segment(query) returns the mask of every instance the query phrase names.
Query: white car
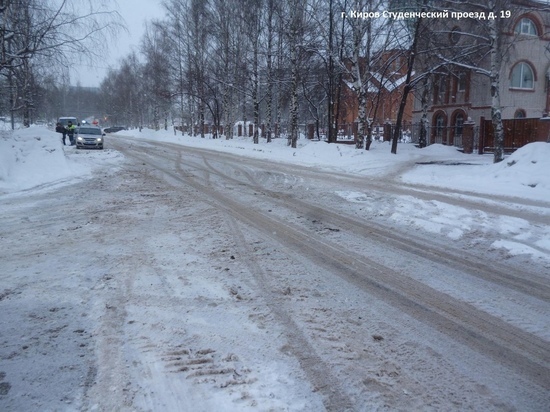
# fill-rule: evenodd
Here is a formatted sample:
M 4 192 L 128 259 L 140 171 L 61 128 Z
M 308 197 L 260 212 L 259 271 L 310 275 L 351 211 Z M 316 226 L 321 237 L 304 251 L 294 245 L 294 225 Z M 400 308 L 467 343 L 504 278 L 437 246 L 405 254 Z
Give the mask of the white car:
M 77 128 L 76 141 L 76 149 L 85 148 L 91 148 L 104 149 L 104 139 L 105 133 L 103 133 L 99 127 L 90 125 L 85 125 Z

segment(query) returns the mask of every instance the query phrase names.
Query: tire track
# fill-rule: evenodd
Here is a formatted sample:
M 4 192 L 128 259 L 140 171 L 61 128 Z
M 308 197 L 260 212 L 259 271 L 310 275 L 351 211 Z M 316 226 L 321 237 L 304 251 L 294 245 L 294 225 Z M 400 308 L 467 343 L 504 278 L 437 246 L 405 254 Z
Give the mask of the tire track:
M 306 213 L 322 217 L 323 221 L 344 229 L 348 232 L 363 237 L 367 232 L 370 239 L 393 248 L 397 248 L 414 256 L 447 265 L 451 262 L 457 268 L 477 278 L 503 286 L 545 301 L 550 301 L 550 286 L 547 280 L 537 274 L 522 269 L 522 277 L 517 276 L 518 273 L 508 266 L 495 262 L 489 263 L 472 255 L 466 258 L 463 251 L 454 251 L 447 247 L 443 248 L 439 243 L 432 242 L 428 239 L 401 232 L 396 229 L 389 230 L 381 224 L 356 218 L 342 211 L 336 213 L 307 201 L 288 196 L 281 197 L 281 193 L 272 191 L 261 186 L 251 174 L 245 171 L 241 173 L 248 178 L 254 189 L 271 198 L 270 200 L 281 207 L 292 210 L 298 215 Z M 205 160 L 205 165 L 211 168 L 219 176 L 237 183 L 242 182 L 229 176 L 224 175 Z
M 241 166 L 231 166 L 238 170 L 240 175 L 246 178 L 251 188 L 268 197 L 279 206 L 291 210 L 298 215 L 308 214 L 318 216 L 325 222 L 338 227 L 363 238 L 367 232 L 370 239 L 393 249 L 399 249 L 414 256 L 447 265 L 451 263 L 460 270 L 482 280 L 506 287 L 544 301 L 550 301 L 550 287 L 548 280 L 536 273 L 530 272 L 524 268 L 519 271 L 509 266 L 494 262 L 489 263 L 484 259 L 471 255 L 465 256 L 462 250 L 454 250 L 447 247 L 443 248 L 440 243 L 433 242 L 429 238 L 416 236 L 408 232 L 402 232 L 394 228 L 390 230 L 381 224 L 356 218 L 342 211 L 336 213 L 294 196 L 267 189 L 259 183 L 255 177 Z M 241 186 L 244 184 L 241 180 L 225 174 L 211 164 L 203 154 L 196 161 L 186 162 L 196 168 L 205 172 L 211 182 L 210 173 Z M 175 147 L 181 152 L 181 147 Z
M 269 164 L 270 170 L 275 172 L 288 173 L 289 168 L 295 173 L 316 181 L 325 181 L 329 179 L 336 179 L 343 184 L 347 184 L 361 190 L 373 190 L 383 193 L 392 193 L 397 195 L 412 196 L 424 200 L 436 200 L 446 203 L 458 204 L 463 207 L 484 210 L 485 212 L 519 218 L 542 224 L 547 224 L 547 217 L 549 213 L 545 215 L 525 209 L 525 206 L 542 209 L 550 209 L 550 202 L 480 193 L 470 192 L 463 190 L 456 190 L 450 195 L 442 187 L 402 183 L 397 183 L 387 178 L 373 180 L 363 176 L 356 177 L 342 172 L 317 170 L 313 171 L 308 167 L 294 164 L 288 165 L 281 163 L 274 162 Z M 228 153 L 216 152 L 207 149 L 195 148 L 188 148 L 182 149 L 182 145 L 164 142 L 153 142 L 161 147 L 168 147 L 173 151 L 183 151 L 194 156 L 199 154 L 208 155 L 215 153 L 216 159 L 220 161 L 225 160 L 233 164 L 238 164 L 243 161 L 239 156 Z M 245 163 L 260 168 L 265 168 L 265 162 L 259 159 L 247 158 Z
M 431 288 L 426 285 L 398 273 L 373 261 L 290 225 L 281 220 L 247 207 L 246 200 L 233 198 L 220 192 L 211 185 L 207 186 L 190 177 L 182 178 L 179 172 L 173 170 L 164 162 L 149 160 L 140 155 L 132 153 L 128 155 L 149 164 L 177 182 L 191 186 L 210 199 L 215 206 L 224 210 L 237 220 L 256 228 L 273 240 L 311 260 L 315 264 L 323 267 L 347 281 L 374 295 L 398 309 L 446 334 L 455 340 L 509 367 L 527 377 L 534 383 L 546 389 L 550 389 L 550 347 L 546 341 L 523 331 L 468 304 Z
M 240 254 L 246 257 L 246 262 L 251 273 L 257 278 L 263 294 L 267 297 L 266 301 L 270 310 L 278 319 L 288 332 L 285 337 L 289 340 L 288 349 L 296 358 L 307 375 L 314 388 L 324 394 L 326 398 L 324 402 L 327 411 L 342 411 L 353 410 L 353 403 L 344 390 L 337 379 L 329 372 L 331 368 L 317 355 L 315 350 L 300 330 L 299 326 L 294 322 L 282 305 L 278 303 L 274 294 L 270 289 L 265 287 L 268 277 L 252 251 L 247 245 L 245 238 L 231 211 L 227 211 L 228 223 L 230 227 Z

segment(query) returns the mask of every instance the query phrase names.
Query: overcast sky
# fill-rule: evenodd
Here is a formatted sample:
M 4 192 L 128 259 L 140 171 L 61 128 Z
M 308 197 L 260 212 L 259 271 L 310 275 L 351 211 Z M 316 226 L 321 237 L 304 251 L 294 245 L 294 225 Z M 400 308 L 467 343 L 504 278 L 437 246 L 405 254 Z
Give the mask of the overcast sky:
M 103 79 L 109 66 L 117 67 L 120 58 L 125 56 L 134 49 L 137 51 L 141 38 L 145 31 L 145 22 L 154 19 L 163 18 L 164 12 L 160 4 L 162 0 L 118 0 L 112 1 L 114 10 L 116 10 L 121 14 L 128 29 L 128 32 L 122 31 L 110 42 L 105 61 L 99 62 L 93 67 L 88 65 L 76 66 L 75 71 L 71 75 L 71 83 L 75 86 L 79 81 L 81 86 L 90 87 L 98 86 Z

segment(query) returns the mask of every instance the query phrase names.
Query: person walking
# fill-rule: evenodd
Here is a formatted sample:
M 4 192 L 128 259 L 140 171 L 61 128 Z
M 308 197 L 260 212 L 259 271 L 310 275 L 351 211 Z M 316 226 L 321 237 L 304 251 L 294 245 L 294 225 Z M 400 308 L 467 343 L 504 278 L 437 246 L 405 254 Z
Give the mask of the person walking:
M 61 133 L 62 135 L 63 146 L 64 145 L 66 145 L 66 141 L 67 131 L 65 127 L 60 123 L 58 122 L 56 125 L 56 132 Z

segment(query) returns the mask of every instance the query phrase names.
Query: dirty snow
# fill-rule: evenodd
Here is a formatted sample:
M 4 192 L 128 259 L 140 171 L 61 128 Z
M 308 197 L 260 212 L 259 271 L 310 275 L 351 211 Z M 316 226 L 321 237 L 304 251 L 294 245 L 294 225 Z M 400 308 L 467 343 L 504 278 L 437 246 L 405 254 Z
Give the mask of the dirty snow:
M 546 268 L 550 267 L 550 144 L 532 143 L 514 153 L 498 164 L 492 164 L 492 155 L 466 155 L 451 147 L 436 145 L 420 150 L 409 144 L 400 144 L 397 155 L 390 154 L 389 143 L 375 142 L 370 151 L 361 151 L 347 145 L 334 145 L 301 139 L 296 149 L 289 148 L 283 139 L 255 145 L 248 139 L 238 138 L 231 140 L 182 136 L 171 131 L 154 131 L 146 129 L 124 131 L 107 137 L 106 148 L 118 135 L 132 138 L 146 149 L 148 142 L 162 141 L 184 146 L 201 148 L 345 174 L 361 175 L 371 179 L 382 179 L 389 176 L 401 183 L 419 190 L 441 190 L 466 200 L 473 193 L 483 195 L 488 205 L 497 205 L 509 196 L 533 202 L 521 207 L 549 218 L 547 225 L 520 218 L 498 218 L 434 199 L 426 201 L 405 194 L 394 204 L 371 202 L 373 194 L 351 190 L 334 190 L 340 200 L 424 233 L 442 234 L 452 240 L 461 240 L 472 230 L 498 237 L 491 245 L 513 256 L 520 255 Z M 160 271 L 180 267 L 198 271 L 208 263 L 200 250 L 190 247 L 182 248 L 182 241 L 208 243 L 208 239 L 187 238 L 192 233 L 167 233 L 150 237 L 139 227 L 129 226 L 126 234 L 113 233 L 109 251 L 123 268 L 128 258 L 118 251 L 118 242 L 126 241 L 144 250 L 132 267 L 137 273 L 134 290 L 143 290 L 143 306 L 138 302 L 127 302 L 125 315 L 117 312 L 117 299 L 124 298 L 114 294 L 112 307 L 96 309 L 98 314 L 107 309 L 113 318 L 97 316 L 109 326 L 118 319 L 129 319 L 126 331 L 129 358 L 132 345 L 142 347 L 145 357 L 133 361 L 144 374 L 127 378 L 139 383 L 143 390 L 133 394 L 133 404 L 143 410 L 176 410 L 164 392 L 147 394 L 147 382 L 157 381 L 156 388 L 164 387 L 167 396 L 173 383 L 165 373 L 165 363 L 169 360 L 175 369 L 179 358 L 188 358 L 197 362 L 209 356 L 221 365 L 231 365 L 251 388 L 229 407 L 224 394 L 196 386 L 193 392 L 181 395 L 180 402 L 187 396 L 190 411 L 201 398 L 204 404 L 196 410 L 259 410 L 245 403 L 248 398 L 262 400 L 269 410 L 301 410 L 322 408 L 322 404 L 292 361 L 274 362 L 271 356 L 282 343 L 277 330 L 258 328 L 258 321 L 270 315 L 262 309 L 254 313 L 254 323 L 247 312 L 220 311 L 225 305 L 228 289 L 233 297 L 247 302 L 246 295 L 254 293 L 244 285 L 233 286 L 223 273 L 194 278 L 192 282 L 184 276 L 179 278 L 188 288 L 186 299 L 205 303 L 201 311 L 189 309 L 187 314 L 169 314 L 146 292 L 153 279 L 140 267 L 153 267 Z M 124 168 L 125 157 L 117 150 L 93 151 L 77 151 L 72 147 L 63 147 L 58 134 L 40 126 L 0 133 L 0 210 L 12 216 L 33 206 L 25 203 L 26 196 L 45 194 L 40 202 L 48 202 L 47 194 L 63 186 L 85 181 L 96 174 L 115 174 Z M 437 277 L 418 271 L 417 279 L 497 315 L 502 308 L 517 305 L 519 312 L 508 320 L 543 338 L 548 339 L 547 307 L 533 304 L 535 316 L 525 319 L 521 313 L 520 295 L 501 296 L 498 290 L 485 294 L 481 288 L 474 295 L 463 285 L 454 283 L 452 272 Z M 56 273 L 55 286 L 60 290 L 83 290 L 74 300 L 88 301 L 86 290 L 107 294 L 130 286 L 122 284 L 101 271 L 107 269 L 79 261 L 86 276 L 82 281 L 75 273 L 63 274 L 61 267 L 51 266 L 51 272 Z M 177 338 L 185 335 L 169 320 L 177 316 L 187 316 L 186 333 L 215 337 L 215 329 L 224 331 L 226 351 L 218 357 L 208 346 L 199 347 L 194 355 L 177 345 Z M 242 328 L 250 335 L 250 361 L 260 363 L 264 372 L 259 383 L 250 366 L 231 352 L 231 343 L 239 341 Z M 75 331 L 84 359 L 90 356 L 85 341 L 86 333 L 78 326 L 79 320 L 64 313 L 64 307 L 52 306 L 49 310 L 51 316 L 72 319 L 69 327 Z M 32 284 L 33 275 L 43 268 L 37 263 L 54 258 L 38 254 L 25 268 L 8 268 L 25 276 L 25 282 Z M 128 382 L 113 382 L 111 388 L 104 388 L 106 398 L 125 399 L 131 387 Z M 168 205 L 144 198 L 144 208 L 153 216 L 171 216 Z M 182 196 L 180 213 L 183 227 L 187 216 L 200 216 L 199 206 L 188 204 Z M 48 389 L 29 386 L 20 396 L 43 398 L 48 407 Z M 377 386 L 400 373 L 397 363 L 385 365 Z M 81 223 L 69 222 L 61 229 L 68 238 L 77 237 Z M 331 312 L 325 308 L 319 318 L 310 314 L 321 309 L 314 306 L 301 314 L 313 324 Z M 8 320 L 5 312 L 2 321 L 9 333 L 16 333 L 20 319 Z M 154 357 L 154 349 L 162 340 L 168 349 L 162 361 Z M 149 328 L 131 330 L 133 323 L 148 317 L 153 325 Z M 102 353 L 103 360 L 117 366 L 121 361 L 116 353 Z M 338 287 L 319 281 L 317 292 L 319 296 Z M 78 399 L 62 398 L 62 402 L 69 411 L 79 403 Z M 361 298 L 343 290 L 340 299 L 352 302 Z M 170 298 L 178 302 L 178 285 L 160 285 L 176 294 Z M 437 410 L 437 400 L 432 406 L 412 404 L 411 409 Z M 219 223 L 203 217 L 197 223 L 214 227 Z M 396 357 L 413 350 L 404 343 Z M 110 335 L 97 338 L 101 343 L 118 338 Z M 319 333 L 326 333 L 331 341 L 330 328 L 319 327 Z M 411 389 L 404 386 L 399 396 L 409 396 Z M 37 236 L 47 237 L 46 229 L 38 229 Z M 261 251 L 267 256 L 275 256 L 276 250 Z M 0 393 L 4 375 L 0 367 Z M 15 291 L 0 290 L 6 297 Z M 53 319 L 48 331 L 56 331 Z M 465 365 L 477 362 L 473 359 L 465 359 Z M 36 365 L 37 374 L 47 374 Z M 75 373 L 87 374 L 76 366 Z M 91 405 L 89 410 L 99 410 L 98 405 Z M 36 327 L 44 320 L 36 317 Z M 14 220 L 5 223 L 12 229 Z M 29 337 L 32 331 L 20 332 Z M 127 182 L 120 182 L 123 190 Z M 345 353 L 348 348 L 337 349 Z

